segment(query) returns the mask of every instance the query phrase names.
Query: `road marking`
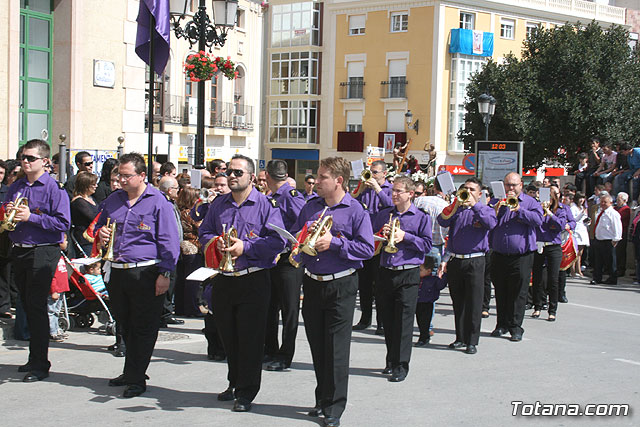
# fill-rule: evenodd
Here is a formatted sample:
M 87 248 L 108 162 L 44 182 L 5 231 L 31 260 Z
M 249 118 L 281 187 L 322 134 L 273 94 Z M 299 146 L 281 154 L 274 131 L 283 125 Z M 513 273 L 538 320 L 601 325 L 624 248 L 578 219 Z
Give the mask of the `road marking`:
M 640 362 L 624 359 L 622 359 L 616 358 L 615 361 L 624 362 L 622 363 L 627 363 L 640 366 Z
M 640 313 L 635 313 L 629 312 L 610 309 L 580 304 L 572 303 L 568 303 L 568 305 L 576 306 L 586 308 L 598 310 L 615 313 L 628 315 L 640 317 Z

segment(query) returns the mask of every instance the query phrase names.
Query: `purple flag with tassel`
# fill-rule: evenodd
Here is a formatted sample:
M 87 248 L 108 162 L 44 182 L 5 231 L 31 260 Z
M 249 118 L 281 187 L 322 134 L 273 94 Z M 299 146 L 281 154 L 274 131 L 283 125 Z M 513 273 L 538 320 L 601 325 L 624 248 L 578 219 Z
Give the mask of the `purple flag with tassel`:
M 170 34 L 171 29 L 170 20 L 170 11 L 169 0 L 140 0 L 139 13 L 137 19 L 138 24 L 135 50 L 137 54 L 145 63 L 150 64 L 149 54 L 150 34 L 154 34 L 154 70 L 159 76 L 163 73 L 169 58 Z M 155 28 L 150 32 L 150 19 L 152 15 L 155 19 Z

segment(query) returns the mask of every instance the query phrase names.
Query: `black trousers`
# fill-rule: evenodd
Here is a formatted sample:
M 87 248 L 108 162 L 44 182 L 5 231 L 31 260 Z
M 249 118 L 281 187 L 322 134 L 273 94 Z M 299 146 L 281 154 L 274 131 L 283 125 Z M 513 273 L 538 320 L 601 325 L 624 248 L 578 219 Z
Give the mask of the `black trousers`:
M 235 388 L 235 397 L 252 401 L 259 392 L 261 381 L 262 362 L 264 351 L 266 320 L 270 297 L 269 270 L 261 270 L 238 277 L 219 275 L 214 282 L 212 292 L 212 302 L 216 318 L 215 322 L 227 356 L 229 386 Z
M 617 276 L 621 277 L 625 275 L 627 260 L 627 248 L 628 234 L 623 232 L 622 238 L 617 244 L 615 248 L 616 256 Z
M 558 280 L 558 299 L 561 299 L 562 297 L 566 297 L 566 279 L 568 270 L 561 270 L 559 271 Z
M 615 283 L 617 283 L 617 268 L 616 251 L 611 240 L 601 240 L 593 239 L 591 248 L 594 250 L 594 255 L 595 261 L 593 273 L 593 280 L 597 282 L 602 282 L 603 276 L 603 272 L 609 275 L 608 281 Z
M 374 290 L 378 280 L 380 265 L 380 254 L 370 259 L 363 262 L 363 268 L 358 270 L 358 289 L 360 296 L 360 308 L 362 313 L 359 323 L 370 324 L 372 320 L 374 294 Z M 377 326 L 382 326 L 382 319 L 377 310 L 376 315 Z
M 276 342 L 275 358 L 289 366 L 294 356 L 300 307 L 300 294 L 302 283 L 303 269 L 293 267 L 288 260 L 288 254 L 281 256 L 277 265 L 270 270 L 271 288 L 271 299 L 267 324 L 267 343 Z M 282 317 L 282 344 L 277 349 L 278 337 L 278 328 L 280 313 Z
M 448 283 L 453 305 L 455 320 L 456 340 L 469 345 L 478 345 L 482 318 L 482 304 L 484 293 L 485 256 L 481 256 L 473 258 L 465 259 L 452 258 L 447 266 Z
M 482 309 L 484 311 L 489 312 L 490 307 L 491 291 L 491 276 L 490 272 L 491 264 L 491 252 L 488 252 L 485 257 L 484 283 L 484 287 Z
M 215 313 L 213 313 L 213 308 L 210 301 L 210 296 L 211 289 L 206 288 L 213 287 L 213 283 L 222 275 L 217 275 L 207 281 L 206 281 L 201 284 L 202 290 L 202 294 L 199 295 L 200 303 L 208 306 L 210 313 L 207 313 L 204 317 L 204 328 L 202 332 L 205 336 L 208 344 L 207 349 L 207 354 L 210 356 L 221 356 L 226 358 L 226 354 L 216 325 Z M 208 293 L 208 297 L 204 295 Z
M 158 334 L 165 295 L 155 296 L 155 285 L 159 274 L 156 264 L 151 266 L 139 267 L 128 269 L 118 269 L 112 268 L 107 288 L 111 302 L 111 309 L 116 321 L 120 325 L 124 342 L 126 346 L 126 353 L 123 372 L 125 384 L 146 385 L 145 375 L 154 349 Z
M 173 301 L 177 278 L 177 269 L 174 269 L 171 273 L 170 277 L 169 288 L 163 295 L 164 299 L 163 304 L 163 309 L 161 313 L 161 317 L 164 321 L 168 319 L 174 315 L 174 305 Z
M 512 334 L 521 334 L 525 332 L 522 326 L 531 275 L 534 252 L 529 252 L 522 254 L 502 254 L 495 251 L 492 256 L 492 262 L 491 275 L 494 286 L 497 312 L 497 323 L 496 328 L 501 328 L 507 330 Z
M 533 272 L 533 292 L 534 306 L 537 311 L 541 310 L 543 305 L 546 301 L 548 294 L 549 298 L 548 312 L 555 315 L 557 311 L 559 294 L 559 279 L 560 265 L 562 261 L 562 249 L 560 244 L 544 246 L 542 255 L 536 251 L 534 255 Z M 546 288 L 545 290 L 544 275 L 544 265 L 546 265 Z
M 412 346 L 413 328 L 413 321 L 416 310 L 418 291 L 420 281 L 419 268 L 396 271 L 381 267 L 376 288 L 376 305 L 382 316 L 384 327 L 385 344 L 387 349 L 386 358 L 386 366 L 390 366 L 394 370 L 399 367 L 408 372 Z
M 353 318 L 355 307 L 356 294 L 358 287 L 358 277 L 355 273 L 345 277 L 326 282 L 319 282 L 305 275 L 303 281 L 304 298 L 302 308 L 305 329 L 310 347 L 317 384 L 315 391 L 316 406 L 320 407 L 324 410 L 325 416 L 334 417 L 340 417 L 345 409 L 347 400 L 350 348 Z
M 433 316 L 434 302 L 418 302 L 416 306 L 416 322 L 418 326 L 419 330 L 419 341 L 426 341 L 430 340 L 429 329 Z
M 13 275 L 11 258 L 0 257 L 0 313 L 5 313 L 10 311 L 11 307 L 15 305 L 16 300 L 18 296 L 18 290 Z
M 43 372 L 48 372 L 51 365 L 48 359 L 49 335 L 49 322 L 47 308 L 47 299 L 50 293 L 51 285 L 61 254 L 60 246 L 56 244 L 48 246 L 42 246 L 34 248 L 25 248 L 13 247 L 13 266 L 22 304 L 25 311 L 30 333 L 29 352 L 28 362 L 32 371 Z

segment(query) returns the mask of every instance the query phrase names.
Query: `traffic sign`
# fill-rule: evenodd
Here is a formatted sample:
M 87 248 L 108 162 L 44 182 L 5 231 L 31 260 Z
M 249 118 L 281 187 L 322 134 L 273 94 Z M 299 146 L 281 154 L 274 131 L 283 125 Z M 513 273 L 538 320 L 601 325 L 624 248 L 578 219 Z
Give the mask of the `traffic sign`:
M 462 162 L 462 165 L 464 169 L 474 172 L 475 171 L 476 163 L 476 154 L 474 153 L 470 153 L 466 155 L 465 155 Z

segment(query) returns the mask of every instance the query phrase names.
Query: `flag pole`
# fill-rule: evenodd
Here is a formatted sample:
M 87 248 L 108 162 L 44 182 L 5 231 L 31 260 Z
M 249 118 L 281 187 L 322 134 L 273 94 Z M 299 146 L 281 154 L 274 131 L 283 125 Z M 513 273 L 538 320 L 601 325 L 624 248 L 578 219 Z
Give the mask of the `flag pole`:
M 154 99 L 155 80 L 154 59 L 154 49 L 155 29 L 156 21 L 153 13 L 150 13 L 150 21 L 149 28 L 150 32 L 149 55 L 149 93 L 148 97 L 149 101 L 148 136 L 148 149 L 147 180 L 149 184 L 153 184 L 152 180 L 153 176 L 153 159 L 152 155 L 153 151 L 153 121 Z

